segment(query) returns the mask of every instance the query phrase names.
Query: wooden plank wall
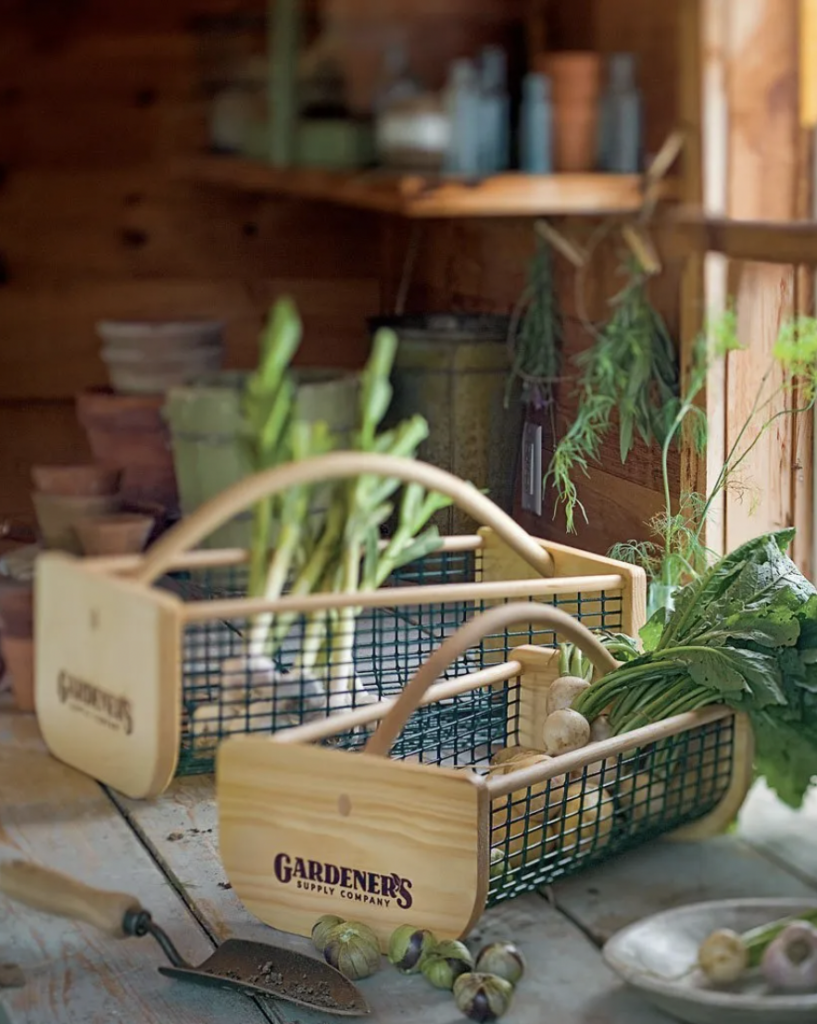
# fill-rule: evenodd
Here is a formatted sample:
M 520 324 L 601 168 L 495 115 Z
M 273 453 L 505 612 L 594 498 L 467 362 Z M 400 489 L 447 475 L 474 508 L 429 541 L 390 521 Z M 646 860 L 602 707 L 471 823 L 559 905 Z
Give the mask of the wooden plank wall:
M 264 202 L 198 190 L 171 180 L 170 163 L 205 144 L 204 104 L 196 86 L 196 38 L 189 24 L 193 15 L 265 10 L 264 0 L 141 0 L 137 3 L 108 3 L 103 0 L 6 0 L 0 3 L 0 467 L 0 517 L 30 513 L 28 471 L 30 463 L 83 457 L 86 443 L 74 419 L 73 396 L 81 388 L 106 382 L 93 324 L 101 317 L 215 315 L 226 320 L 229 366 L 253 365 L 259 327 L 269 302 L 283 291 L 295 296 L 306 322 L 303 361 L 357 366 L 366 354 L 365 318 L 379 309 L 378 226 L 374 218 L 358 213 L 289 202 Z
M 264 9 L 263 0 L 143 0 L 135 5 L 92 0 L 0 0 L 0 108 L 4 125 L 0 142 L 0 515 L 28 513 L 28 467 L 32 462 L 82 456 L 85 444 L 73 416 L 73 396 L 79 388 L 105 381 L 93 322 L 104 316 L 219 315 L 228 321 L 229 365 L 251 366 L 262 316 L 271 298 L 285 290 L 296 295 L 308 325 L 303 360 L 355 365 L 365 356 L 365 316 L 392 307 L 407 242 L 406 226 L 361 214 L 288 201 L 271 202 L 201 191 L 171 179 L 169 162 L 203 146 L 203 103 L 195 88 L 196 39 L 190 30 L 191 15 Z M 511 310 L 520 292 L 533 239 L 530 225 L 497 222 L 429 225 L 423 231 L 406 309 Z M 654 152 L 677 121 L 677 8 L 647 0 L 579 0 L 574 4 L 548 3 L 550 46 L 636 50 L 647 100 L 648 145 Z M 447 60 L 496 37 L 515 45 L 511 25 L 527 4 L 490 1 L 326 0 L 326 9 L 360 46 L 354 62 L 370 85 L 373 35 L 353 36 L 365 17 L 406 19 L 410 40 L 433 40 Z M 591 523 L 568 541 L 602 552 L 617 540 L 645 535 L 644 521 L 660 507 L 657 455 L 640 445 L 622 467 L 615 442 L 605 447 L 604 466 L 580 487 Z M 607 300 L 620 285 L 611 252 L 601 248 L 582 289 L 588 317 L 602 318 Z M 589 341 L 577 318 L 575 281 L 568 267 L 560 266 L 571 354 Z M 668 266 L 655 297 L 672 330 L 678 332 L 678 266 Z M 564 524 L 547 507 L 542 518 L 522 519 L 534 532 L 564 540 Z M 564 388 L 559 410 L 563 423 L 572 414 L 569 388 Z

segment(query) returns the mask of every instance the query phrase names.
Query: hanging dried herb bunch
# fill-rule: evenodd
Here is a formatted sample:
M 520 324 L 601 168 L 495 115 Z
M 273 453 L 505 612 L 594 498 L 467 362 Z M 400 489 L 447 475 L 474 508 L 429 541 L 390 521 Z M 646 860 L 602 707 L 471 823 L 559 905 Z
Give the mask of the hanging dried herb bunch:
M 553 256 L 550 245 L 537 235 L 537 246 L 528 271 L 528 282 L 519 304 L 517 314 L 512 319 L 510 337 L 513 359 L 506 390 L 505 407 L 509 406 L 514 385 L 519 380 L 522 384 L 522 401 L 538 409 L 554 410 L 555 386 L 561 373 L 563 344 L 563 322 L 555 286 Z
M 577 391 L 578 405 L 575 419 L 556 446 L 543 483 L 553 482 L 557 500 L 564 508 L 568 532 L 575 532 L 575 513 L 577 509 L 587 518 L 577 493 L 575 478 L 578 472 L 587 475 L 590 463 L 598 460 L 602 442 L 612 428 L 613 412 L 617 413 L 620 457 L 623 464 L 631 451 L 636 431 L 646 444 L 662 444 L 675 419 L 679 404 L 679 373 L 675 347 L 663 320 L 649 301 L 645 277 L 630 261 L 621 268 L 628 278 L 627 284 L 611 301 L 612 313 L 591 347 L 576 357 L 575 362 L 579 375 Z

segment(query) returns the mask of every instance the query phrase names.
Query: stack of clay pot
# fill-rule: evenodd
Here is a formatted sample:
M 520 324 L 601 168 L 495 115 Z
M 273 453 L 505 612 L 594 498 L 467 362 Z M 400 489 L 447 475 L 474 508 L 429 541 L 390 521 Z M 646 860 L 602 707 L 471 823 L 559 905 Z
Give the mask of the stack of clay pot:
M 97 323 L 97 331 L 103 342 L 101 356 L 107 367 L 111 387 L 120 394 L 147 395 L 164 394 L 170 387 L 188 385 L 202 376 L 221 370 L 223 358 L 223 326 L 219 321 L 199 320 L 171 321 L 128 321 L 104 320 Z
M 594 171 L 597 159 L 603 62 L 601 54 L 590 52 L 552 52 L 539 56 L 535 62 L 535 71 L 550 77 L 554 125 L 554 170 L 563 173 L 577 173 Z
M 159 530 L 178 518 L 178 491 L 169 429 L 163 415 L 166 392 L 172 387 L 188 385 L 219 370 L 223 361 L 223 325 L 217 321 L 191 319 L 178 321 L 122 320 L 104 320 L 97 323 L 97 331 L 103 343 L 101 356 L 108 369 L 110 388 L 86 390 L 76 397 L 77 417 L 86 434 L 94 459 L 103 466 L 121 468 L 120 497 L 124 504 L 148 511 L 159 521 Z
M 65 551 L 75 554 L 122 554 L 141 551 L 153 526 L 153 518 L 124 511 L 120 486 L 122 475 L 121 470 L 95 464 L 77 465 L 36 466 L 31 470 L 35 488 L 32 498 L 44 546 L 48 549 Z
M 34 613 L 33 586 L 29 584 L 7 581 L 0 586 L 0 648 L 16 705 L 20 711 L 30 712 L 34 710 Z

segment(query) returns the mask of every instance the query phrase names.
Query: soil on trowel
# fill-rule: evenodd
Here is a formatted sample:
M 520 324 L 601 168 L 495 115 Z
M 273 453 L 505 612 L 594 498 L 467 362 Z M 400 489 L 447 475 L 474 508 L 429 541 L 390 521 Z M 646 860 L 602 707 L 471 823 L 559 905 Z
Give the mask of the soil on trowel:
M 271 994 L 277 994 L 302 1001 L 319 1008 L 337 1009 L 342 1007 L 333 996 L 331 986 L 325 982 L 313 982 L 306 973 L 299 977 L 285 978 L 283 974 L 275 969 L 274 961 L 269 961 L 256 973 L 243 974 L 233 970 L 222 972 L 206 971 L 236 981 L 271 989 Z

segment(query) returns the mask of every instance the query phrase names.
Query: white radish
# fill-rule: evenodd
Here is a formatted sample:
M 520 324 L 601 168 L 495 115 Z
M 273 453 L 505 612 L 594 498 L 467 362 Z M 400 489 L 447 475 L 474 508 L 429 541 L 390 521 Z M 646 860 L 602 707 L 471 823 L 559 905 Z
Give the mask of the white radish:
M 573 703 L 579 695 L 589 688 L 591 684 L 579 677 L 566 675 L 558 678 L 551 684 L 548 692 L 546 706 L 549 715 L 559 710 L 571 708 Z
M 596 718 L 591 724 L 590 735 L 591 742 L 599 742 L 609 739 L 614 735 L 607 716 L 601 715 Z
M 264 687 L 273 688 L 277 683 L 279 674 L 273 661 L 266 656 L 245 654 L 240 656 L 228 658 L 222 664 L 220 670 L 220 685 L 222 690 L 240 690 L 249 691 Z
M 585 777 L 594 777 L 593 782 L 598 785 L 605 784 L 617 768 L 618 760 L 615 755 L 606 759 L 592 762 L 584 767 L 571 772 L 569 776 L 571 780 L 579 780 Z M 606 716 L 599 716 L 590 725 L 590 743 L 600 742 L 612 738 L 613 732 Z
M 261 689 L 255 689 L 252 695 L 260 699 L 266 696 L 273 701 L 279 713 L 296 717 L 301 716 L 307 720 L 326 708 L 326 693 L 321 683 L 307 672 L 300 670 L 294 670 L 279 675 L 272 693 L 263 693 Z
M 543 740 L 546 752 L 552 756 L 556 756 L 582 748 L 590 741 L 590 725 L 586 718 L 578 712 L 571 709 L 561 709 L 550 714 L 545 722 L 543 732 Z

